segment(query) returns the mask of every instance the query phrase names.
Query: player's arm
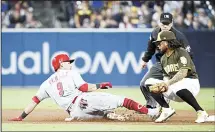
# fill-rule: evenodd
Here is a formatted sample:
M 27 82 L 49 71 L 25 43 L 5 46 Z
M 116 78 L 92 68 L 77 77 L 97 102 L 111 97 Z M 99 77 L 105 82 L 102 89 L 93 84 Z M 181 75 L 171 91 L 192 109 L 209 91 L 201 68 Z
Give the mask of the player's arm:
M 29 104 L 24 110 L 20 116 L 9 120 L 12 121 L 21 121 L 31 113 L 39 103 L 38 103 L 33 100 L 30 104 L 29 102 Z
M 76 86 L 80 91 L 85 92 L 89 92 L 94 91 L 98 89 L 103 89 L 112 88 L 112 84 L 109 82 L 104 82 L 96 84 L 88 83 L 84 81 L 80 74 L 81 73 L 76 72 L 78 71 L 74 71 L 72 72 L 73 80 Z
M 181 68 L 175 75 L 173 78 L 168 81 L 167 80 L 167 84 L 168 86 L 173 84 L 181 80 L 187 76 L 188 70 L 189 69 L 185 69 Z
M 190 61 L 191 59 L 188 53 L 184 50 L 182 50 L 179 54 L 178 62 L 179 66 L 179 71 L 174 75 L 172 79 L 170 79 L 167 83 L 168 86 L 173 84 L 181 80 L 187 76 L 188 72 L 191 68 L 190 65 Z
M 40 87 L 40 88 L 37 92 L 35 96 L 33 96 L 32 101 L 33 102 L 29 103 L 20 116 L 12 119 L 9 120 L 11 121 L 21 121 L 29 115 L 36 107 L 41 101 L 49 97 L 49 96 L 45 90 L 44 87 L 45 84 L 43 83 Z
M 145 62 L 148 62 L 152 57 L 155 53 L 156 49 L 156 45 L 152 43 L 154 41 L 154 37 L 153 39 L 152 35 L 151 33 L 150 38 L 148 41 L 148 46 L 146 52 L 145 51 L 143 58 L 142 56 L 142 60 Z
M 112 84 L 109 82 L 101 82 L 103 83 L 94 84 L 90 83 L 86 83 L 80 86 L 79 90 L 83 92 L 89 92 L 94 91 L 98 89 L 105 89 L 112 88 Z

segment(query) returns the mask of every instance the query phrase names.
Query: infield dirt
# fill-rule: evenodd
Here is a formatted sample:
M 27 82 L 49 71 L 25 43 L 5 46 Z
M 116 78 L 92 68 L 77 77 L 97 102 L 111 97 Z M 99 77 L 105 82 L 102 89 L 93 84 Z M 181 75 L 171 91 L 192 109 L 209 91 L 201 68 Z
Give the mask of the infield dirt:
M 153 125 L 151 124 L 160 125 L 166 124 L 171 125 L 188 125 L 197 124 L 193 121 L 195 121 L 196 117 L 197 116 L 195 111 L 183 110 L 176 110 L 176 114 L 171 117 L 167 122 L 163 123 L 154 123 L 147 115 L 139 114 L 136 113 L 130 110 L 123 110 L 125 109 L 116 110 L 116 113 L 120 113 L 121 114 L 125 113 L 131 115 L 129 120 L 124 122 L 112 120 L 104 119 L 97 119 L 91 120 L 79 121 L 75 120 L 70 122 L 65 122 L 64 119 L 69 116 L 64 110 L 59 109 L 55 110 L 43 109 L 39 109 L 34 111 L 23 121 L 19 123 L 24 123 L 49 124 L 53 124 L 58 123 L 62 124 L 63 123 L 67 124 L 72 122 L 75 123 L 86 123 L 84 122 L 93 123 L 101 122 L 106 123 L 104 122 L 111 123 L 111 122 L 118 123 L 141 124 L 146 125 L 148 124 Z M 8 121 L 8 119 L 16 117 L 21 114 L 23 110 L 5 109 L 3 110 L 2 111 L 2 122 L 5 123 L 14 123 L 10 121 Z M 200 124 L 201 125 L 210 125 L 215 124 L 215 122 L 209 122 Z M 209 115 L 215 115 L 215 110 L 210 110 L 212 111 L 207 111 Z

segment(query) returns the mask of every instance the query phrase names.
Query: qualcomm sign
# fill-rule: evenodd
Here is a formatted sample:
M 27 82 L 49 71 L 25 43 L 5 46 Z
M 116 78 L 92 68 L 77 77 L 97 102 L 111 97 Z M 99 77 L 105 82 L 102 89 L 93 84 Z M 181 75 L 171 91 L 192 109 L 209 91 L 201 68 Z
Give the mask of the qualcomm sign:
M 51 60 L 55 55 L 60 53 L 64 53 L 68 54 L 71 58 L 78 60 L 78 59 L 82 59 L 84 63 L 81 67 L 79 67 L 75 64 L 74 63 L 74 68 L 78 70 L 81 74 L 89 73 L 92 74 L 96 74 L 99 67 L 100 65 L 103 70 L 104 74 L 111 74 L 112 71 L 114 66 L 116 66 L 119 73 L 122 74 L 126 74 L 128 69 L 129 65 L 131 66 L 135 74 L 140 74 L 142 70 L 141 67 L 142 60 L 141 59 L 144 54 L 144 52 L 141 53 L 140 56 L 135 56 L 135 55 L 132 51 L 128 51 L 125 55 L 126 56 L 120 56 L 119 52 L 115 51 L 111 52 L 110 56 L 108 57 L 105 56 L 104 52 L 100 51 L 95 52 L 94 58 L 92 58 L 90 54 L 84 51 L 80 50 L 71 53 L 64 51 L 57 51 L 50 55 L 50 46 L 49 42 L 44 42 L 42 45 L 42 53 L 38 51 L 37 52 L 29 51 L 25 51 L 23 52 L 18 55 L 17 52 L 13 51 L 10 53 L 9 60 L 9 66 L 2 66 L 2 75 L 10 75 L 17 74 L 18 70 L 22 73 L 26 75 L 41 74 L 49 74 L 51 70 L 53 70 L 51 67 Z M 33 65 L 29 67 L 25 65 L 25 61 L 30 58 L 33 62 Z M 150 61 L 149 60 L 148 67 L 149 69 L 152 65 L 152 62 Z

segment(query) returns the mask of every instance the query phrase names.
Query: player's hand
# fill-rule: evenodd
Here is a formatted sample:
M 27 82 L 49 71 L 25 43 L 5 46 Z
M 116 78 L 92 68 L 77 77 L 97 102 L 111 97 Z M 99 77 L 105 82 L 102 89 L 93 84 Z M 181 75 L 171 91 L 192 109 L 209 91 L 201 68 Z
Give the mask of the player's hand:
M 148 63 L 143 61 L 142 64 L 142 69 L 146 68 L 147 64 Z
M 155 93 L 162 93 L 167 91 L 168 89 L 168 85 L 164 82 L 160 83 L 158 83 L 153 85 L 149 87 L 150 92 Z
M 100 87 L 101 89 L 105 89 L 112 88 L 112 84 L 109 82 L 102 82 L 101 84 L 100 82 Z
M 22 121 L 22 118 L 21 117 L 18 117 L 14 118 L 8 120 L 10 121 Z

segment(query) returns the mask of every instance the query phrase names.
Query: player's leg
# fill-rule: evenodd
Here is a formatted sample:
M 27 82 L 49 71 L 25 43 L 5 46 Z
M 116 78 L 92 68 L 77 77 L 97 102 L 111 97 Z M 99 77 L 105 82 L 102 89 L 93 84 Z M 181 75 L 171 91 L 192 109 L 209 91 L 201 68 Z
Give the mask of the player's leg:
M 147 86 L 146 87 L 146 83 L 145 83 L 148 78 L 149 80 L 149 78 L 162 80 L 163 79 L 163 75 L 162 70 L 160 63 L 159 64 L 158 62 L 154 64 L 151 68 L 151 70 L 150 68 L 146 74 L 145 74 L 140 83 L 140 87 L 141 91 L 145 98 L 146 102 L 146 107 L 149 108 L 155 108 L 157 106 L 157 102 L 155 100 L 151 95 Z
M 85 94 L 79 95 L 74 104 L 70 105 L 72 106 L 68 108 L 68 109 L 70 116 L 70 117 L 65 119 L 65 121 L 80 120 L 95 119 L 99 119 L 103 118 L 107 111 L 103 111 L 96 108 L 94 108 L 90 105 L 93 105 L 91 104 L 92 100 L 88 99 L 90 97 L 85 97 L 87 93 L 83 93 Z M 94 99 L 93 97 L 92 99 Z
M 126 117 L 113 113 L 113 110 L 119 106 L 117 105 L 121 105 L 120 102 L 120 98 L 116 98 L 116 97 L 111 95 L 111 94 L 99 92 L 88 92 L 90 93 L 85 93 L 78 97 L 70 115 L 71 116 L 70 119 L 86 120 L 87 119 L 100 119 L 106 117 L 110 112 L 111 119 L 114 118 L 121 121 L 125 119 Z
M 144 76 L 141 81 L 140 84 L 140 89 L 142 93 L 143 94 L 146 101 L 146 107 L 149 108 L 155 108 L 157 104 L 157 103 L 151 95 L 149 91 L 148 87 L 145 86 L 145 81 L 149 78 L 151 74 L 150 73 L 151 70 L 149 70 Z
M 186 89 L 181 89 L 183 90 L 178 91 L 176 94 L 187 103 L 194 108 L 197 113 L 197 117 L 198 116 L 195 122 L 197 123 L 201 123 L 206 121 L 208 116 L 207 112 L 203 110 L 201 106 L 199 104 L 194 96 L 190 91 Z
M 156 100 L 161 107 L 161 113 L 157 119 L 156 118 L 155 122 L 163 122 L 167 120 L 172 116 L 175 114 L 175 110 L 169 106 L 169 105 L 165 99 L 163 94 L 159 93 L 155 94 L 156 93 L 151 93 L 152 97 Z
M 175 110 L 168 105 L 170 104 L 166 101 L 166 97 L 164 97 L 164 95 L 160 93 L 154 94 L 156 93 L 151 93 L 151 95 L 158 103 L 161 107 L 161 111 L 162 111 L 158 118 L 154 121 L 157 122 L 162 122 L 166 120 L 171 117 L 171 116 L 175 114 Z M 160 83 L 164 81 L 162 80 L 157 79 L 149 78 L 151 79 L 147 79 L 146 82 L 146 86 L 148 87 L 157 83 Z M 167 100 L 169 100 L 168 98 Z
M 178 102 L 186 102 L 191 106 L 197 111 L 198 118 L 197 118 L 196 122 L 201 123 L 201 122 L 205 122 L 208 116 L 208 114 L 202 109 L 198 103 L 195 98 L 195 96 L 199 93 L 200 87 L 198 79 L 193 79 L 185 78 L 180 81 L 170 86 L 169 87 L 167 92 L 163 93 L 164 95 L 165 96 L 171 100 Z M 163 120 L 164 119 L 160 116 L 157 120 L 157 122 L 162 122 Z
M 145 107 L 131 99 L 126 98 L 121 96 L 115 95 L 109 93 L 97 92 L 93 92 L 89 93 L 86 93 L 83 97 L 82 99 L 86 100 L 87 104 L 87 105 L 86 109 L 82 110 L 89 114 L 96 112 L 94 111 L 100 111 L 104 112 L 104 115 L 109 113 L 113 111 L 115 109 L 119 107 L 124 107 L 130 110 L 133 110 L 143 114 L 154 115 L 159 113 L 160 112 L 156 109 L 149 109 Z
M 169 105 L 165 99 L 163 95 L 164 94 L 157 93 L 159 94 L 151 93 L 152 97 L 156 100 L 161 107 L 161 113 L 157 118 L 155 121 L 156 122 L 163 122 L 165 121 L 175 114 L 175 110 L 169 106 Z
M 194 108 L 194 109 L 197 113 L 197 117 L 198 116 L 196 121 L 194 122 L 200 123 L 205 122 L 207 119 L 208 115 L 206 111 L 204 110 L 203 109 L 199 104 L 196 99 L 195 96 L 197 96 L 200 90 L 200 87 L 199 80 L 197 79 L 184 78 L 180 83 L 179 81 L 179 84 L 175 86 L 176 88 L 175 90 L 174 88 L 174 93 L 179 97 L 185 102 Z

